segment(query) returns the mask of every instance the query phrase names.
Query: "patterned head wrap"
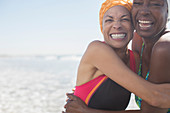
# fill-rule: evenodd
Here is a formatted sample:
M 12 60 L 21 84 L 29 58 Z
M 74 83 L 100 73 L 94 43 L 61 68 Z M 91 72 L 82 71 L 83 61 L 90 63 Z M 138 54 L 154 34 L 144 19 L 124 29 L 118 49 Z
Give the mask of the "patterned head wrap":
M 101 31 L 103 30 L 102 26 L 103 28 L 102 22 L 103 24 L 103 17 L 107 10 L 114 6 L 120 5 L 125 7 L 130 11 L 132 8 L 132 2 L 129 0 L 106 0 L 102 5 L 100 10 L 99 17 Z

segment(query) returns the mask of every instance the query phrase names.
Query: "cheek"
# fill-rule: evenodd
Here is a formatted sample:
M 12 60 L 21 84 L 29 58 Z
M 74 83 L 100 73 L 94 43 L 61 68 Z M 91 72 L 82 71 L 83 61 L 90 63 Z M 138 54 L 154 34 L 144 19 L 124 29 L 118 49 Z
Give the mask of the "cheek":
M 106 24 L 104 25 L 103 26 L 103 33 L 108 33 L 110 29 L 112 26 L 110 24 Z
M 107 31 L 105 27 L 103 27 L 103 36 L 105 40 L 107 36 Z
M 126 23 L 125 24 L 124 22 L 123 27 L 126 31 L 131 32 L 133 31 L 133 27 L 131 23 L 129 22 Z
M 134 29 L 134 28 L 131 23 L 124 24 L 127 26 L 124 26 L 124 27 L 128 34 L 128 39 L 131 40 L 133 35 Z
M 103 35 L 105 36 L 107 31 L 106 27 L 103 27 Z
M 156 23 L 160 25 L 159 28 L 161 26 L 165 26 L 167 21 L 167 15 L 168 17 L 167 13 L 158 11 L 155 11 L 154 14 L 155 20 L 156 18 Z

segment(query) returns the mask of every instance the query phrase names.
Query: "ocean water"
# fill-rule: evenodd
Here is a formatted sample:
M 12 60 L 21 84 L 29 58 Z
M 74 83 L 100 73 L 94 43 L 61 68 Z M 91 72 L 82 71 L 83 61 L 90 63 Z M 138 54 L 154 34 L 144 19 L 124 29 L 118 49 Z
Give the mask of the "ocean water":
M 67 92 L 71 92 L 71 89 L 75 86 L 76 78 L 76 71 L 78 67 L 80 56 L 76 55 L 77 56 L 42 56 L 20 57 L 0 57 L 0 113 L 61 113 L 62 110 L 65 103 L 66 98 L 65 93 Z M 134 97 L 132 97 L 132 101 L 127 109 L 137 109 L 137 108 L 134 102 Z

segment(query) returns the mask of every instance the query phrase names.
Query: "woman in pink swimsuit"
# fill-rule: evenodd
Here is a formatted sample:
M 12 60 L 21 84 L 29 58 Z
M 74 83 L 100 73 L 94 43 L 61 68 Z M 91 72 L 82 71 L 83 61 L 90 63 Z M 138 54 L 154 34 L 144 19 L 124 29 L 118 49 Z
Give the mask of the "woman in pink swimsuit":
M 132 51 L 127 49 L 127 46 L 130 40 L 132 39 L 133 35 L 133 29 L 132 25 L 130 12 L 132 5 L 131 1 L 124 3 L 126 4 L 121 3 L 124 1 L 114 0 L 110 0 L 112 1 L 107 0 L 102 6 L 101 9 L 100 14 L 101 30 L 103 33 L 104 38 L 104 42 L 99 41 L 95 41 L 90 44 L 87 50 L 83 56 L 80 63 L 77 76 L 77 83 L 75 89 L 76 87 L 74 94 L 75 95 L 82 99 L 88 106 L 89 107 L 98 109 L 111 110 L 125 110 L 129 102 L 130 96 L 131 93 L 116 83 L 103 73 L 96 64 L 94 61 L 94 63 L 90 60 L 93 60 L 91 50 L 95 49 L 98 45 L 102 48 L 106 46 L 107 48 L 107 46 L 111 47 L 111 51 L 114 49 L 124 63 L 134 72 L 136 72 L 136 66 L 134 54 Z M 102 55 L 98 55 L 99 58 L 105 56 L 105 53 L 102 53 Z M 101 50 L 97 50 L 101 52 L 103 51 Z M 106 3 L 107 2 L 111 3 L 110 4 Z

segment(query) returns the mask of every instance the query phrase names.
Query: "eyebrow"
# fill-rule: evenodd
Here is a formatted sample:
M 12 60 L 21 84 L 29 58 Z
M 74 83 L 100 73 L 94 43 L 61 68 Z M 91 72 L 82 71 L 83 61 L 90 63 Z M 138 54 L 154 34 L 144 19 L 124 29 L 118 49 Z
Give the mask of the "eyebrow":
M 149 0 L 151 1 L 155 2 L 153 1 L 159 2 L 163 2 L 164 4 L 164 1 L 162 0 Z
M 149 0 L 152 1 L 163 1 L 161 0 Z
M 108 17 L 113 19 L 115 17 L 109 16 L 111 15 L 106 15 L 105 18 Z M 130 15 L 126 14 L 124 15 L 123 15 L 119 18 L 122 18 Z
M 113 17 L 108 15 L 107 15 L 104 17 L 108 17 L 113 19 Z
M 121 18 L 128 16 L 129 16 L 127 13 L 126 15 L 122 15 Z

